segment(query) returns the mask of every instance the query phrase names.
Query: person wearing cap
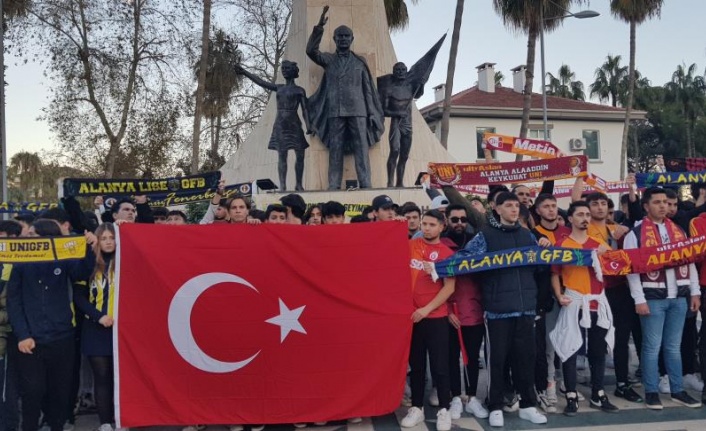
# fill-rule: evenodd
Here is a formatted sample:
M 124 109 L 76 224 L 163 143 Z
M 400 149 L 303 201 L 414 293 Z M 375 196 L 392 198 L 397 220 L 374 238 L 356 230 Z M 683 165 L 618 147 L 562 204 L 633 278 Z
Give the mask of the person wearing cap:
M 296 194 L 289 194 L 280 198 L 280 202 L 287 208 L 287 219 L 289 224 L 303 224 L 303 218 L 306 211 L 306 204 L 304 200 L 300 195 Z
M 345 206 L 339 202 L 335 201 L 329 201 L 322 205 L 322 210 L 323 220 L 324 224 L 345 224 Z
M 389 196 L 385 195 L 379 195 L 373 199 L 372 204 L 373 213 L 376 221 L 391 221 L 395 220 L 396 216 L 396 212 L 395 211 L 399 206 L 395 204 Z
M 445 214 L 446 212 L 446 208 L 450 203 L 448 199 L 444 196 L 443 195 L 439 195 L 434 198 L 431 203 L 430 208 L 430 209 L 434 209 L 438 210 L 442 213 Z

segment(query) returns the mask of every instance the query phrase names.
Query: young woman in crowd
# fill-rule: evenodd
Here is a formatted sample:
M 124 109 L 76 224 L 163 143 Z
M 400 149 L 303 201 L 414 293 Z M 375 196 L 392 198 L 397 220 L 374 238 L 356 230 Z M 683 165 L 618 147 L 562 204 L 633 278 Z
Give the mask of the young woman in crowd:
M 78 310 L 86 316 L 82 328 L 81 351 L 88 359 L 93 372 L 95 401 L 100 422 L 99 431 L 112 431 L 114 405 L 113 394 L 113 338 L 112 334 L 115 272 L 115 253 L 116 247 L 114 226 L 110 223 L 104 223 L 98 227 L 95 233 L 97 240 L 93 245 L 93 252 L 84 261 L 84 280 L 75 284 L 74 299 Z

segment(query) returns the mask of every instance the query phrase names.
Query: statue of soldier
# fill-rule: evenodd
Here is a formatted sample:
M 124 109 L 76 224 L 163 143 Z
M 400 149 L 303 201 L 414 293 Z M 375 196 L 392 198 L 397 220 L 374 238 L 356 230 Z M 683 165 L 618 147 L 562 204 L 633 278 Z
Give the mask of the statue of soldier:
M 405 166 L 412 146 L 412 131 L 411 108 L 413 100 L 423 96 L 424 86 L 428 80 L 437 54 L 446 36 L 445 34 L 408 72 L 406 65 L 401 62 L 394 64 L 392 74 L 381 76 L 377 80 L 379 94 L 385 116 L 391 118 L 389 134 L 390 153 L 387 162 L 387 187 L 403 187 L 403 181 Z M 396 172 L 396 183 L 394 180 Z

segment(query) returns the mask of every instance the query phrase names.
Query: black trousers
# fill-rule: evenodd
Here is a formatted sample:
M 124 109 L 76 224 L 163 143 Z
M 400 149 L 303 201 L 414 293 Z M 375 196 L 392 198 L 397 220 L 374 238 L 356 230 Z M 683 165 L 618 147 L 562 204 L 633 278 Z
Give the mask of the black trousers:
M 101 424 L 112 423 L 114 420 L 114 387 L 113 356 L 89 356 L 88 359 L 93 372 L 94 382 L 94 393 L 97 410 L 99 418 Z
M 505 385 L 504 368 L 506 361 L 510 360 L 514 388 L 521 395 L 520 408 L 536 407 L 536 394 L 534 390 L 535 346 L 535 337 L 534 316 L 522 316 L 518 317 L 486 320 L 490 381 L 488 406 L 490 411 L 501 410 L 504 404 L 503 399 L 503 393 Z
M 587 355 L 588 359 L 591 377 L 592 395 L 596 395 L 599 391 L 604 389 L 603 382 L 604 382 L 607 345 L 605 338 L 607 333 L 607 329 L 596 326 L 597 318 L 597 312 L 591 312 L 591 327 L 586 330 L 587 334 L 586 339 L 588 343 Z M 577 378 L 577 371 L 576 362 L 578 351 L 565 361 L 562 366 L 564 381 L 567 392 L 576 392 Z
M 536 350 L 535 371 L 535 379 L 534 383 L 536 391 L 539 392 L 546 391 L 548 384 L 548 364 L 546 350 L 547 350 L 546 339 L 546 316 L 542 315 L 540 318 L 535 320 L 535 346 Z
M 629 371 L 629 342 L 631 333 L 637 352 L 638 359 L 640 356 L 642 335 L 639 317 L 635 311 L 635 304 L 630 294 L 629 287 L 622 285 L 605 289 L 606 296 L 608 300 L 613 315 L 615 332 L 615 340 L 613 352 L 616 380 L 619 383 L 627 383 Z
M 45 412 L 51 431 L 62 431 L 64 424 L 68 418 L 67 406 L 70 401 L 72 385 L 72 378 L 75 356 L 75 341 L 73 337 L 45 344 L 37 344 L 32 354 L 19 353 L 18 366 L 20 374 L 20 385 L 22 405 L 22 431 L 37 431 L 42 402 L 46 396 Z
M 465 367 L 466 382 L 466 394 L 469 396 L 475 396 L 477 389 L 479 374 L 479 370 L 478 363 L 480 350 L 485 332 L 485 328 L 483 324 L 472 326 L 461 326 L 461 335 L 466 352 L 468 356 L 468 363 Z M 449 344 L 450 348 L 449 363 L 449 369 L 451 393 L 453 397 L 461 396 L 461 379 L 459 363 L 459 357 L 461 352 L 459 339 L 457 330 L 451 325 L 449 325 Z
M 16 431 L 19 426 L 19 393 L 18 382 L 19 378 L 18 363 L 18 355 L 20 355 L 17 345 L 17 339 L 10 333 L 7 338 L 7 343 L 5 355 L 0 360 L 0 431 Z
M 411 370 L 410 375 L 412 395 L 412 405 L 423 409 L 424 399 L 425 378 L 428 353 L 430 361 L 430 367 L 433 380 L 436 384 L 440 407 L 449 409 L 450 405 L 449 360 L 449 323 L 446 317 L 426 318 L 413 325 L 409 362 Z
M 699 356 L 700 370 L 702 379 L 706 378 L 706 286 L 701 286 L 701 304 L 700 309 L 702 322 L 699 334 Z M 706 387 L 702 393 L 706 394 Z

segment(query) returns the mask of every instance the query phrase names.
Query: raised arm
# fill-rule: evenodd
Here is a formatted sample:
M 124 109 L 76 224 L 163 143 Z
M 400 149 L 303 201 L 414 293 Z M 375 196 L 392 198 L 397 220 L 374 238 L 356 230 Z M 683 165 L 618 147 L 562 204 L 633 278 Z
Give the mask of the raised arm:
M 328 20 L 326 16 L 329 6 L 324 6 L 319 22 L 314 28 L 307 43 L 306 50 L 307 56 L 313 61 L 321 67 L 325 67 L 327 63 L 326 56 L 319 50 L 324 30 L 324 26 Z
M 235 65 L 234 68 L 237 74 L 241 74 L 252 80 L 255 84 L 264 88 L 267 90 L 276 92 L 278 88 L 277 85 L 264 80 L 253 74 L 249 72 L 239 65 Z

